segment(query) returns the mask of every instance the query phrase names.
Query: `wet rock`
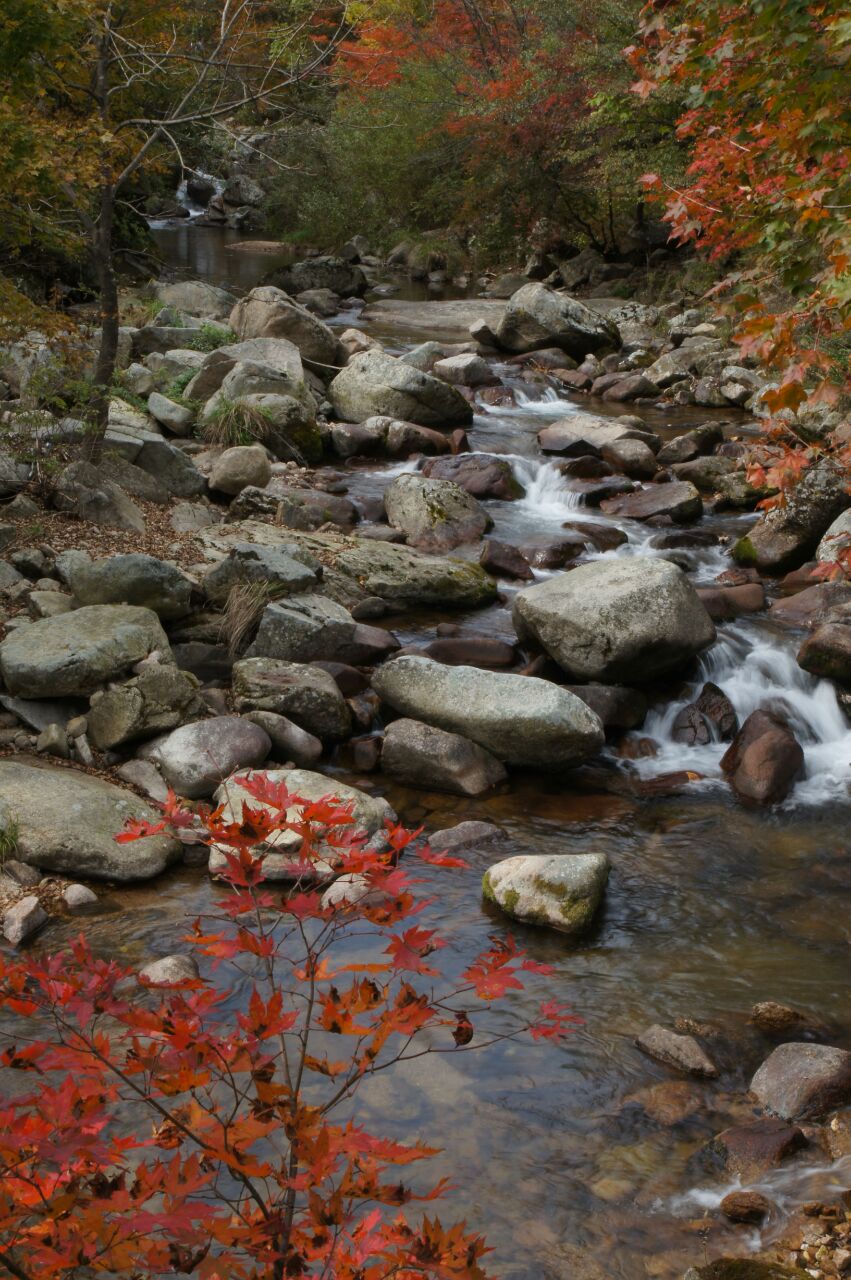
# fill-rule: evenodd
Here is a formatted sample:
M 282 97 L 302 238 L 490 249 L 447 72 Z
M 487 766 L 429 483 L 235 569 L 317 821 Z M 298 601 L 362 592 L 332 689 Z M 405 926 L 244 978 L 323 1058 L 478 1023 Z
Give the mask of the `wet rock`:
M 758 1224 L 764 1221 L 771 1212 L 772 1206 L 770 1201 L 757 1191 L 735 1191 L 725 1196 L 720 1203 L 719 1208 L 722 1215 L 732 1222 L 740 1224 Z
M 533 283 L 522 286 L 510 299 L 494 334 L 500 347 L 511 352 L 525 352 L 545 347 L 556 347 L 579 360 L 589 353 L 615 349 L 621 344 L 617 329 L 612 323 L 577 300 L 556 292 L 544 284 Z
M 373 677 L 373 686 L 383 701 L 403 715 L 469 738 L 506 763 L 537 765 L 548 768 L 576 762 L 597 751 L 605 737 L 599 720 L 584 703 L 569 693 L 542 680 L 469 667 L 448 667 L 427 658 L 407 656 L 394 659 L 379 669 Z
M 723 457 L 701 457 L 690 462 L 674 465 L 671 470 L 675 480 L 691 482 L 702 492 L 711 494 L 717 492 L 722 484 L 731 476 L 735 474 L 744 475 L 736 461 Z
M 355 355 L 330 384 L 329 395 L 336 413 L 345 421 L 362 422 L 377 414 L 427 427 L 445 427 L 468 424 L 473 420 L 472 407 L 456 388 L 381 351 L 373 349 Z
M 688 746 L 702 746 L 710 743 L 731 741 L 738 730 L 738 719 L 731 701 L 718 686 L 711 682 L 706 682 L 696 700 L 685 707 L 678 713 L 671 730 L 673 740 Z
M 439 662 L 454 666 L 465 665 L 490 669 L 510 668 L 516 660 L 515 646 L 491 637 L 466 635 L 462 636 L 442 638 L 430 643 L 421 650 L 422 655 Z
M 830 679 L 846 684 L 851 683 L 851 625 L 829 623 L 818 627 L 804 643 L 797 655 L 798 664 L 805 670 L 816 676 Z
M 637 1047 L 644 1053 L 658 1061 L 694 1076 L 705 1078 L 716 1078 L 719 1073 L 716 1065 L 695 1038 L 690 1035 L 680 1035 L 656 1023 L 642 1033 L 636 1040 Z
M 163 620 L 170 621 L 184 616 L 190 609 L 191 582 L 180 570 L 150 555 L 133 553 L 110 556 L 92 561 L 79 555 L 70 561 L 66 581 L 79 604 L 89 606 L 125 604 L 151 610 Z
M 560 536 L 542 536 L 526 541 L 520 548 L 520 552 L 528 564 L 536 568 L 547 569 L 562 568 L 582 554 L 585 549 L 585 540 L 582 535 L 574 534 Z
M 98 750 L 110 750 L 124 743 L 159 734 L 206 715 L 206 706 L 194 683 L 177 668 L 158 664 L 151 667 L 129 682 L 105 691 L 92 706 L 88 715 L 87 731 Z
M 266 450 L 260 445 L 228 447 L 215 461 L 210 474 L 209 483 L 212 489 L 234 496 L 247 487 L 252 486 L 263 489 L 268 484 L 272 474 L 271 465 Z
M 781 625 L 798 628 L 814 628 L 827 621 L 832 611 L 840 607 L 851 605 L 851 584 L 844 581 L 823 582 L 796 592 L 794 595 L 777 600 L 771 605 L 768 614 L 770 620 Z
M 567 673 L 580 680 L 608 682 L 646 680 L 680 666 L 715 639 L 715 629 L 689 581 L 679 568 L 665 561 L 636 557 L 609 563 L 602 562 L 581 566 L 562 576 L 519 592 L 514 601 L 513 618 L 520 639 L 536 639 Z
M 140 755 L 154 763 L 177 794 L 191 799 L 211 796 L 221 781 L 237 769 L 257 766 L 265 760 L 271 750 L 272 743 L 266 732 L 257 725 L 239 716 L 222 716 L 182 726 L 165 736 L 154 740 L 141 749 Z
M 588 705 L 600 719 L 604 728 L 630 730 L 638 727 L 644 722 L 647 712 L 647 700 L 640 691 L 622 686 L 613 686 L 593 683 L 582 685 L 565 685 L 564 687 Z
M 293 807 L 287 811 L 288 821 L 296 822 L 301 816 L 303 803 L 311 804 L 326 798 L 333 798 L 339 803 L 350 807 L 356 830 L 364 832 L 368 837 L 382 840 L 386 822 L 396 821 L 396 815 L 386 799 L 371 796 L 357 788 L 320 774 L 301 769 L 268 770 L 267 777 L 271 785 L 285 785 L 293 799 Z M 335 852 L 332 847 L 320 844 L 317 859 L 311 871 L 300 859 L 302 841 L 297 832 L 289 830 L 275 833 L 269 843 L 260 850 L 264 873 L 269 880 L 286 882 L 330 879 L 334 873 Z M 217 804 L 223 804 L 225 821 L 241 819 L 244 806 L 263 809 L 267 807 L 242 788 L 238 774 L 221 787 L 214 798 Z M 214 847 L 211 851 L 209 866 L 211 874 L 216 874 L 226 867 L 224 851 Z
M 779 1119 L 765 1118 L 730 1127 L 715 1137 L 709 1145 L 710 1152 L 721 1157 L 728 1172 L 746 1181 L 758 1180 L 767 1170 L 778 1167 L 784 1160 L 808 1144 L 802 1130 Z
M 748 803 L 764 805 L 779 803 L 787 797 L 803 770 L 804 759 L 803 752 L 788 725 L 778 716 L 761 708 L 748 716 L 721 762 L 721 766 L 738 798 Z
M 322 742 L 312 734 L 307 732 L 286 717 L 271 711 L 256 710 L 246 713 L 244 718 L 253 722 L 267 733 L 272 743 L 272 755 L 279 760 L 289 762 L 301 767 L 308 767 L 318 762 L 323 752 Z
M 469 796 L 479 795 L 503 782 L 507 776 L 504 766 L 489 752 L 462 736 L 403 717 L 391 723 L 386 730 L 381 758 L 381 769 L 396 780 L 410 786 Z
M 417 453 L 428 455 L 446 453 L 450 448 L 458 452 L 463 452 L 466 447 L 466 436 L 456 450 L 451 437 L 447 438 L 434 429 L 414 423 L 390 419 L 383 419 L 388 423 L 385 440 L 386 454 L 391 458 L 405 458 Z
M 198 982 L 200 975 L 197 962 L 193 956 L 182 954 L 172 954 L 151 962 L 139 970 L 138 977 L 143 985 L 151 987 L 169 987 Z
M 657 1123 L 670 1126 L 679 1124 L 702 1111 L 706 1104 L 705 1093 L 701 1087 L 688 1081 L 668 1080 L 637 1091 L 629 1095 L 624 1101 L 624 1105 L 638 1105 L 649 1118 Z
M 429 552 L 446 551 L 465 543 L 476 542 L 493 523 L 486 511 L 465 489 L 449 481 L 428 478 L 410 473 L 403 473 L 391 482 L 384 494 L 387 517 L 392 526 L 403 531 L 409 543 Z
M 767 1110 L 785 1119 L 821 1119 L 833 1109 L 851 1103 L 851 1053 L 833 1046 L 792 1042 L 779 1045 L 758 1069 L 751 1081 L 750 1091 Z
M 599 479 L 613 475 L 613 468 L 601 458 L 588 454 L 584 454 L 569 459 L 558 464 L 558 468 L 561 474 L 567 478 L 586 479 Z
M 487 571 L 497 576 L 524 581 L 534 581 L 534 575 L 526 559 L 516 547 L 496 539 L 484 539 L 479 563 Z
M 357 695 L 369 688 L 369 677 L 361 670 L 344 662 L 324 660 L 314 660 L 312 665 L 321 668 L 329 673 L 334 679 L 344 696 L 349 697 Z
M 483 894 L 486 900 L 493 902 L 512 918 L 524 923 L 550 927 L 571 935 L 580 934 L 588 928 L 601 905 L 610 869 L 607 857 L 600 853 L 541 856 L 516 856 L 492 865 L 483 877 Z
M 711 423 L 694 429 L 679 436 L 663 445 L 657 456 L 658 463 L 662 466 L 667 466 L 689 462 L 700 456 L 710 454 L 716 446 L 723 442 L 723 430 L 719 424 Z
M 765 606 L 765 590 L 761 583 L 749 583 L 738 586 L 722 587 L 696 588 L 699 599 L 713 621 L 724 621 L 749 613 L 761 611 Z
M 75 462 L 64 468 L 57 478 L 54 487 L 52 497 L 53 504 L 58 510 L 90 523 L 144 534 L 146 528 L 144 515 L 123 489 L 111 480 L 92 464 L 85 462 Z
M 538 431 L 538 442 L 543 452 L 559 454 L 578 459 L 585 456 L 600 457 L 604 448 L 629 440 L 636 440 L 651 446 L 656 440 L 653 434 L 638 426 L 620 424 L 614 420 L 583 412 L 577 412 Z
M 658 467 L 656 456 L 646 443 L 640 440 L 630 439 L 622 439 L 603 446 L 601 457 L 617 471 L 635 479 L 650 479 L 656 474 Z
M 763 1035 L 799 1040 L 816 1038 L 821 1040 L 827 1029 L 810 1016 L 788 1006 L 772 1001 L 764 1001 L 756 1004 L 752 1007 L 749 1020 Z
M 668 516 L 676 523 L 686 523 L 700 518 L 703 512 L 703 504 L 699 492 L 689 481 L 675 481 L 667 483 L 652 485 L 634 492 L 605 499 L 600 505 L 607 514 L 644 521 L 660 516 Z
M 155 823 L 161 816 L 135 794 L 97 777 L 70 768 L 50 766 L 35 759 L 21 756 L 0 760 L 0 798 L 14 814 L 18 824 L 17 849 L 20 857 L 49 872 L 125 882 L 152 878 L 180 856 L 180 844 L 168 836 L 156 836 L 126 844 L 116 844 L 115 837 L 132 817 Z
M 293 720 L 298 726 L 322 740 L 348 737 L 351 731 L 351 716 L 350 711 L 333 677 L 321 669 L 306 665 L 263 658 L 249 658 L 236 663 L 233 669 L 233 696 L 238 711 L 272 711 Z
M 485 454 L 466 454 L 449 457 L 443 457 L 428 461 L 423 465 L 422 474 L 428 478 L 452 481 L 476 498 L 510 500 L 523 496 L 523 491 L 513 472 L 511 465 L 505 460 Z
M 8 636 L 0 646 L 0 669 L 9 692 L 28 698 L 48 698 L 91 693 L 107 681 L 121 678 L 136 663 L 155 650 L 170 658 L 169 645 L 156 614 L 148 609 L 134 606 L 104 605 L 86 607 L 35 623 Z
M 738 563 L 754 566 L 764 572 L 785 572 L 802 564 L 814 553 L 826 531 L 851 503 L 851 498 L 845 490 L 844 472 L 828 458 L 811 466 L 787 499 L 786 503 L 763 514 L 750 531 L 733 546 L 732 555 Z
M 461 850 L 485 846 L 505 838 L 505 832 L 499 827 L 493 824 L 477 821 L 465 821 L 450 828 L 438 830 L 428 837 L 428 842 L 431 849 L 441 852 L 456 852 Z
M 36 895 L 27 895 L 19 900 L 4 912 L 2 918 L 2 932 L 8 942 L 15 946 L 19 946 L 47 923 L 48 917 Z

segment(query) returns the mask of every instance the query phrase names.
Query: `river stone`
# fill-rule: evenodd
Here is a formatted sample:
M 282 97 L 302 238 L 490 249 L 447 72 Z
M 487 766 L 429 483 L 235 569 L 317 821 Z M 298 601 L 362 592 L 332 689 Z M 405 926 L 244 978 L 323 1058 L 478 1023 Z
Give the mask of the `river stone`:
M 269 755 L 272 745 L 270 738 L 261 727 L 239 716 L 221 716 L 183 726 L 147 744 L 139 754 L 157 765 L 166 780 L 178 794 L 190 799 L 210 796 L 218 785 L 236 769 L 257 766 Z
M 322 754 L 322 742 L 312 734 L 307 732 L 283 715 L 267 710 L 257 710 L 246 713 L 245 718 L 260 726 L 269 736 L 272 742 L 272 752 L 276 759 L 304 767 L 308 767 L 318 762 Z
M 304 594 L 285 601 L 268 605 L 263 613 L 255 640 L 246 656 L 305 663 L 317 660 L 335 660 L 351 641 L 358 625 L 346 608 L 322 595 Z
M 479 795 L 504 781 L 507 776 L 504 767 L 491 753 L 460 735 L 409 719 L 402 718 L 393 722 L 386 731 L 381 758 L 382 771 L 405 785 L 469 796 Z
M 452 852 L 484 846 L 505 839 L 505 831 L 494 824 L 469 819 L 450 828 L 438 830 L 428 837 L 428 844 L 431 849 L 438 852 Z
M 748 716 L 720 763 L 721 767 L 738 798 L 749 804 L 770 805 L 782 802 L 789 795 L 804 768 L 804 753 L 788 724 L 781 718 L 768 710 L 758 709 Z
M 510 299 L 494 333 L 500 348 L 514 352 L 525 352 L 545 347 L 556 347 L 579 360 L 588 354 L 617 348 L 621 342 L 615 325 L 579 301 L 539 283 L 530 283 L 520 288 Z
M 105 691 L 89 709 L 87 731 L 94 745 L 101 750 L 110 750 L 126 742 L 159 734 L 206 715 L 207 707 L 196 686 L 184 673 L 169 665 L 155 664 L 142 671 L 135 679 Z
M 121 678 L 139 661 L 156 649 L 168 660 L 171 656 L 168 641 L 156 614 L 149 609 L 126 605 L 103 605 L 87 607 L 36 622 L 8 636 L 0 646 L 0 670 L 8 690 L 14 695 L 29 698 L 46 698 L 89 694 L 106 682 Z
M 287 596 L 317 585 L 322 575 L 322 563 L 294 543 L 277 548 L 259 546 L 249 543 L 237 543 L 223 560 L 206 574 L 203 580 L 203 589 L 208 598 L 215 603 L 224 604 L 235 585 L 264 584 L 272 597 Z
M 323 740 L 349 737 L 351 730 L 351 712 L 333 677 L 321 668 L 254 656 L 235 663 L 233 670 L 233 695 L 238 711 L 272 711 L 291 719 L 301 728 Z
M 732 554 L 737 563 L 753 566 L 764 572 L 780 573 L 799 568 L 817 549 L 821 540 L 832 525 L 851 503 L 851 496 L 846 491 L 846 472 L 830 459 L 823 459 L 810 467 L 782 505 L 765 512 L 747 534 L 733 545 Z
M 832 1110 L 851 1103 L 851 1052 L 827 1045 L 791 1042 L 778 1046 L 761 1065 L 751 1080 L 750 1091 L 764 1108 L 786 1120 L 799 1119 L 821 1120 Z
M 121 845 L 114 840 L 130 818 L 156 823 L 161 815 L 132 792 L 85 773 L 20 756 L 0 761 L 0 799 L 14 814 L 18 825 L 17 852 L 22 858 L 52 873 L 128 882 L 155 877 L 180 856 L 181 847 L 177 840 L 167 836 L 149 837 Z
M 718 1078 L 718 1069 L 698 1042 L 693 1036 L 678 1034 L 656 1023 L 643 1032 L 636 1040 L 637 1047 L 644 1053 L 658 1061 L 694 1076 L 709 1078 Z
M 828 562 L 835 561 L 840 555 L 851 547 L 851 510 L 846 510 L 835 519 L 824 534 L 819 543 L 816 552 L 816 559 L 821 562 Z
M 824 678 L 828 678 L 846 684 L 851 683 L 851 626 L 839 623 L 827 623 L 816 628 L 798 652 L 797 661 L 802 668 L 814 675 Z
M 602 853 L 542 856 L 526 855 L 511 857 L 491 866 L 483 877 L 483 893 L 486 900 L 496 903 L 507 915 L 524 923 L 547 926 L 572 935 L 580 933 L 588 927 L 601 904 L 610 869 L 608 858 Z
M 409 543 L 429 552 L 447 551 L 465 543 L 475 542 L 494 524 L 489 515 L 473 496 L 458 485 L 448 480 L 432 479 L 413 473 L 404 473 L 393 480 L 384 492 L 385 507 L 389 523 L 406 534 Z
M 80 605 L 88 606 L 120 604 L 134 605 L 151 610 L 164 620 L 173 620 L 185 616 L 190 610 L 191 582 L 179 569 L 150 555 L 132 553 L 115 555 L 92 561 L 81 557 L 71 560 L 66 579 L 72 593 Z
M 385 416 L 427 427 L 449 427 L 469 424 L 473 417 L 472 407 L 456 388 L 381 351 L 373 349 L 355 355 L 330 384 L 329 395 L 336 413 L 345 421 L 362 422 L 374 416 Z
M 475 498 L 491 498 L 505 500 L 512 500 L 523 496 L 524 490 L 515 477 L 511 464 L 504 459 L 486 454 L 465 454 L 431 459 L 423 465 L 422 474 L 429 478 L 454 482 Z
M 777 1167 L 787 1158 L 807 1146 L 806 1139 L 801 1129 L 777 1118 L 766 1117 L 730 1127 L 714 1137 L 708 1145 L 708 1151 L 722 1159 L 727 1172 L 747 1182 L 761 1180 L 767 1171 Z
M 232 309 L 235 301 L 234 295 L 205 281 L 197 280 L 190 280 L 168 283 L 158 283 L 156 287 L 157 298 L 166 306 L 195 317 L 202 317 L 214 320 L 226 319 Z
M 715 446 L 723 442 L 723 431 L 719 424 L 709 423 L 678 436 L 664 444 L 657 455 L 657 460 L 661 467 L 690 462 L 702 455 L 711 453 Z
M 760 1258 L 722 1257 L 699 1267 L 691 1267 L 685 1272 L 683 1280 L 807 1280 L 811 1272 L 795 1267 L 787 1267 L 776 1262 Z
M 738 719 L 732 703 L 719 687 L 711 682 L 707 682 L 696 699 L 681 710 L 675 718 L 671 730 L 673 740 L 688 746 L 703 746 L 715 741 L 727 742 L 732 740 L 738 730 Z
M 198 982 L 200 975 L 197 962 L 192 955 L 172 954 L 155 961 L 150 962 L 139 970 L 138 978 L 144 985 L 154 987 L 166 987 L 191 982 Z
M 235 446 L 227 449 L 214 461 L 209 478 L 210 488 L 232 496 L 239 493 L 248 486 L 253 486 L 263 489 L 269 482 L 272 475 L 271 465 L 266 450 L 260 444 L 254 445 Z
M 158 392 L 152 392 L 147 399 L 148 410 L 155 419 L 174 434 L 180 436 L 187 436 L 191 434 L 194 418 L 194 414 L 192 410 L 172 400 L 168 397 Z
M 329 797 L 351 808 L 355 831 L 366 833 L 367 837 L 380 839 L 388 823 L 395 822 L 396 816 L 389 803 L 383 798 L 369 796 L 359 789 L 321 774 L 301 769 L 266 770 L 265 776 L 271 785 L 285 785 L 294 800 L 312 804 Z M 264 873 L 268 879 L 288 881 L 315 878 L 325 881 L 333 876 L 334 851 L 330 846 L 320 844 L 314 876 L 309 876 L 303 868 L 292 866 L 301 846 L 301 837 L 295 831 L 283 831 L 275 834 L 262 851 Z M 240 785 L 240 777 L 231 778 L 215 793 L 216 804 L 223 804 L 225 819 L 241 819 L 244 807 L 269 809 Z M 224 849 L 213 846 L 208 867 L 213 875 L 225 869 Z M 295 803 L 286 813 L 291 821 L 298 821 L 304 808 Z
M 659 442 L 655 434 L 634 425 L 625 425 L 614 420 L 589 413 L 578 411 L 540 430 L 537 438 L 543 452 L 564 455 L 570 457 L 600 457 L 604 448 L 629 440 L 637 440 L 651 447 Z
M 368 281 L 360 267 L 338 256 L 320 256 L 301 261 L 273 271 L 265 280 L 264 284 L 277 286 L 289 294 L 296 295 L 308 290 L 328 289 L 342 297 L 362 296 L 368 288 Z
M 703 512 L 703 503 L 698 490 L 690 481 L 675 481 L 666 483 L 652 484 L 635 492 L 617 495 L 603 500 L 600 504 L 602 510 L 610 515 L 644 521 L 659 516 L 668 516 L 676 523 L 685 523 L 699 519 Z
M 318 373 L 326 378 L 344 363 L 344 355 L 339 341 L 331 329 L 309 310 L 297 304 L 281 290 L 272 286 L 259 286 L 238 301 L 231 313 L 229 325 L 241 340 L 260 338 L 282 338 L 294 343 L 307 367 L 315 366 Z
M 6 939 L 14 946 L 19 946 L 48 922 L 48 916 L 36 895 L 30 894 L 20 899 L 4 912 L 2 918 L 2 931 Z
M 372 682 L 381 699 L 402 715 L 469 738 L 506 763 L 554 768 L 575 764 L 596 752 L 604 743 L 604 733 L 598 717 L 580 700 L 554 684 L 538 679 L 465 666 L 450 667 L 421 656 L 402 656 L 387 663 L 374 674 Z
M 474 353 L 462 353 L 436 360 L 431 369 L 434 375 L 453 385 L 473 387 L 498 384 L 499 380 L 487 362 L 480 356 Z
M 690 582 L 680 568 L 664 560 L 637 557 L 586 565 L 517 593 L 512 614 L 519 637 L 535 639 L 574 679 L 607 683 L 646 681 L 680 666 L 715 640 L 715 628 Z

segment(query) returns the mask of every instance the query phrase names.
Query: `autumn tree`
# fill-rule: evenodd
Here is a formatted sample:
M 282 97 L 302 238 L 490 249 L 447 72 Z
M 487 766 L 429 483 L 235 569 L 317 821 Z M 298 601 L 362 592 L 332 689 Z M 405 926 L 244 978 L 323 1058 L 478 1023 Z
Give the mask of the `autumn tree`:
M 357 1120 L 356 1099 L 362 1086 L 410 1060 L 463 1053 L 527 1033 L 539 1041 L 560 1039 L 576 1020 L 556 1001 L 543 1002 L 535 1022 L 489 1027 L 488 1007 L 548 968 L 525 957 L 508 936 L 495 937 L 480 955 L 449 979 L 439 972 L 445 938 L 416 920 L 426 904 L 418 888 L 417 866 L 449 870 L 462 862 L 413 842 L 416 835 L 393 825 L 369 839 L 333 794 L 314 803 L 301 800 L 271 775 L 255 774 L 232 780 L 244 799 L 233 807 L 189 812 L 170 796 L 161 824 L 133 823 L 121 840 L 190 829 L 214 850 L 224 888 L 216 915 L 195 921 L 186 940 L 201 964 L 141 993 L 130 970 L 94 954 L 81 938 L 68 954 L 0 960 L 0 1005 L 6 1014 L 0 1072 L 7 1100 L 0 1108 L 0 1270 L 23 1280 L 56 1280 L 81 1274 L 191 1274 L 201 1280 L 267 1280 L 330 1275 L 342 1280 L 481 1280 L 485 1241 L 463 1224 L 444 1227 L 432 1212 L 418 1220 L 412 1209 L 440 1198 L 448 1186 L 416 1177 L 414 1167 L 434 1153 L 424 1142 L 406 1143 L 369 1133 Z M 275 881 L 265 879 L 267 860 L 275 861 Z M 339 876 L 329 899 L 323 884 Z
M 0 207 L 11 223 L 5 241 L 21 246 L 31 234 L 68 245 L 78 238 L 94 267 L 100 302 L 100 337 L 93 381 L 95 389 L 95 452 L 106 421 L 109 387 L 115 366 L 118 337 L 118 285 L 113 253 L 116 219 L 123 193 L 144 167 L 162 164 L 165 154 L 183 164 L 183 147 L 190 134 L 260 105 L 266 114 L 285 110 L 295 87 L 324 66 L 338 34 L 324 15 L 320 41 L 314 41 L 313 11 L 297 5 L 297 17 L 282 20 L 283 7 L 272 0 L 25 0 L 6 0 L 0 15 L 0 71 L 11 87 L 0 103 L 0 121 L 9 140 L 0 172 L 5 180 Z M 3 292 L 11 314 L 15 294 L 7 279 Z

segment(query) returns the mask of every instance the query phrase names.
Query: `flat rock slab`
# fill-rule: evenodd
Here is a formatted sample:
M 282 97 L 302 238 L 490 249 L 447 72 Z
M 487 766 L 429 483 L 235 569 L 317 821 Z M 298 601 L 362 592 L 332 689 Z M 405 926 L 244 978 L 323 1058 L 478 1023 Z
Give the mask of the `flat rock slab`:
M 452 342 L 469 340 L 470 325 L 483 318 L 492 329 L 498 325 L 505 311 L 506 302 L 502 300 L 484 299 L 462 299 L 447 301 L 424 302 L 395 299 L 387 299 L 370 303 L 361 314 L 375 332 L 392 332 L 395 340 L 405 336 L 420 342 L 426 337 Z
M 69 768 L 56 768 L 26 756 L 0 760 L 0 799 L 18 820 L 18 850 L 20 857 L 44 870 L 61 874 L 127 882 L 152 878 L 180 856 L 180 842 L 167 836 L 152 837 L 125 844 L 117 844 L 114 837 L 122 831 L 129 817 L 157 822 L 161 815 L 134 793 L 97 778 Z

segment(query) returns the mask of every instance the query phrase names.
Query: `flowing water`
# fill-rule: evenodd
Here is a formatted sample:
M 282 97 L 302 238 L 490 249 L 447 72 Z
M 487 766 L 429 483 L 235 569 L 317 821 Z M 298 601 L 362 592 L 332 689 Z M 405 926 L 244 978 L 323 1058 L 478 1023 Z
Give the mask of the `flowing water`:
M 604 910 L 592 933 L 577 944 L 540 929 L 515 930 L 533 957 L 555 965 L 555 977 L 534 979 L 527 992 L 507 1000 L 502 1016 L 506 1025 L 544 997 L 568 1002 L 585 1022 L 563 1045 L 505 1044 L 482 1054 L 429 1060 L 374 1082 L 360 1102 L 382 1129 L 444 1146 L 438 1163 L 458 1187 L 442 1214 L 468 1217 L 494 1245 L 493 1271 L 524 1280 L 542 1275 L 582 1280 L 680 1276 L 687 1265 L 728 1252 L 745 1253 L 773 1235 L 794 1206 L 851 1185 L 849 1161 L 830 1163 L 821 1150 L 806 1152 L 759 1184 L 778 1207 L 764 1231 L 725 1226 L 713 1211 L 731 1183 L 700 1155 L 703 1144 L 725 1126 L 753 1114 L 744 1095 L 751 1072 L 767 1050 L 747 1030 L 747 1013 L 754 1002 L 774 998 L 831 1023 L 837 1044 L 851 1043 L 848 995 L 851 889 L 847 834 L 851 731 L 831 685 L 804 674 L 794 659 L 801 635 L 776 629 L 762 616 L 719 626 L 718 641 L 687 680 L 655 702 L 638 736 L 657 740 L 659 754 L 624 765 L 646 777 L 689 768 L 706 779 L 673 796 L 644 798 L 588 780 L 519 774 L 498 794 L 473 800 L 407 790 L 332 768 L 351 782 L 387 795 L 405 823 L 437 829 L 471 817 L 502 824 L 510 852 L 605 852 L 613 867 Z M 806 775 L 783 808 L 762 814 L 738 807 L 719 775 L 720 743 L 690 750 L 670 738 L 673 718 L 707 678 L 722 686 L 742 719 L 757 706 L 781 704 L 806 752 Z M 517 407 L 482 410 L 469 434 L 471 448 L 508 457 L 526 495 L 516 502 L 488 502 L 497 536 L 513 542 L 560 530 L 564 520 L 612 521 L 585 506 L 552 464 L 540 456 L 534 436 L 544 421 L 576 411 L 577 405 L 529 386 L 517 389 Z M 143 889 L 120 893 L 92 933 L 98 945 L 139 961 L 180 948 L 187 919 L 210 904 L 216 893 L 203 873 L 184 870 Z M 673 1077 L 634 1048 L 634 1037 L 655 1020 L 669 1025 L 680 1015 L 724 1027 L 720 1082 L 694 1088 L 693 1106 L 675 1123 L 653 1119 L 634 1096 Z M 459 967 L 506 923 L 481 903 L 480 876 L 493 856 L 473 853 L 469 871 L 440 875 L 429 916 L 448 938 L 447 964 Z M 228 234 L 181 227 L 167 233 L 169 261 L 192 273 L 245 289 L 263 274 L 253 256 L 227 252 Z M 708 582 L 729 563 L 724 544 L 687 551 L 693 581 Z M 511 636 L 510 614 L 503 604 L 457 619 L 466 631 Z M 351 472 L 350 494 L 377 493 L 407 465 Z M 392 622 L 404 643 L 431 640 L 439 617 L 407 615 Z M 709 417 L 705 411 L 645 413 L 649 424 L 671 435 Z M 629 542 L 606 556 L 653 554 L 651 529 L 618 520 Z M 730 541 L 753 517 L 708 516 L 701 526 Z

